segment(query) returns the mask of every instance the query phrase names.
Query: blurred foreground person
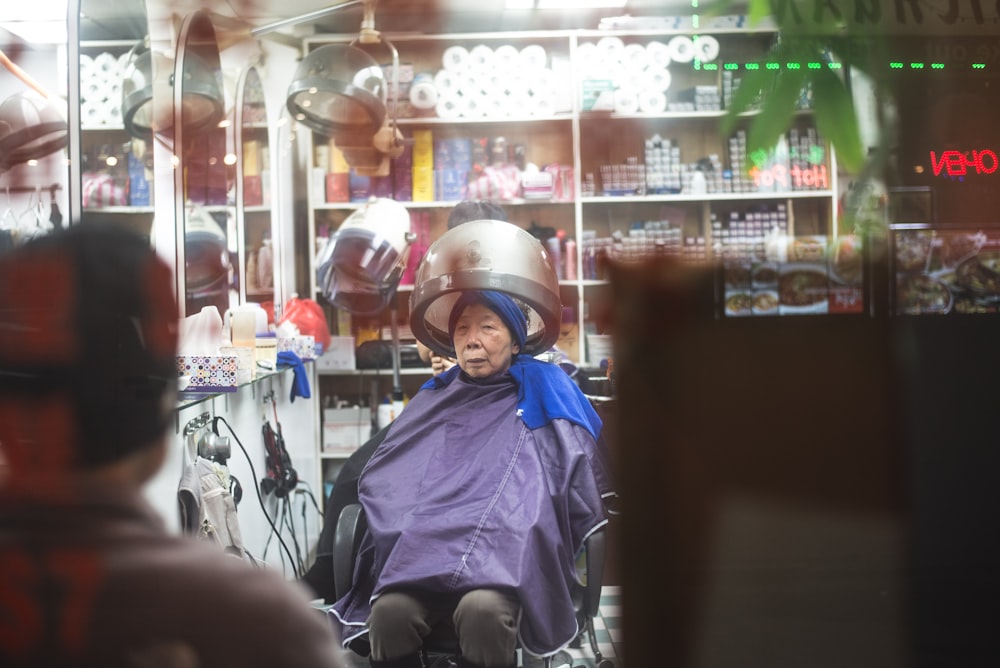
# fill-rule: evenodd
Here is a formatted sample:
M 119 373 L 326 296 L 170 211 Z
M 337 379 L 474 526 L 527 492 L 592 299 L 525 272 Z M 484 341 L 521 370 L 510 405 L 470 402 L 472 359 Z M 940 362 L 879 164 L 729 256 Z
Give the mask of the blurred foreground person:
M 335 633 L 298 588 L 273 571 L 259 570 L 206 544 L 168 534 L 160 519 L 141 497 L 143 484 L 157 473 L 164 461 L 175 410 L 177 315 L 170 269 L 154 255 L 147 241 L 115 227 L 88 222 L 31 242 L 0 257 L 0 447 L 7 469 L 0 487 L 0 666 L 119 666 L 189 668 L 210 666 L 315 667 L 343 665 Z

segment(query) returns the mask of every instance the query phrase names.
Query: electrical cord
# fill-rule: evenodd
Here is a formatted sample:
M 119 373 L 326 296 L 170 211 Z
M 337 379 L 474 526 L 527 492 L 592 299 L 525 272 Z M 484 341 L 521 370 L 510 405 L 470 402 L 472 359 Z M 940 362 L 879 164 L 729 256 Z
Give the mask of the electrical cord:
M 281 523 L 287 528 L 292 539 L 292 542 L 295 547 L 295 565 L 297 569 L 296 573 L 301 576 L 305 569 L 302 557 L 301 547 L 299 544 L 294 525 L 293 516 L 293 511 L 290 500 L 287 496 L 283 501 L 282 508 Z
M 309 483 L 304 480 L 299 480 L 299 486 L 305 488 L 305 490 L 300 489 L 296 489 L 294 493 L 298 494 L 308 496 L 312 503 L 321 521 L 324 517 L 324 513 L 320 507 L 313 491 Z
M 254 488 L 260 507 L 274 534 L 283 548 L 289 559 L 292 567 L 295 572 L 296 577 L 301 577 L 302 574 L 296 569 L 296 562 L 292 555 L 291 551 L 285 542 L 266 508 L 261 495 L 260 486 L 256 482 L 258 478 L 255 468 L 249 455 L 246 449 L 229 423 L 222 416 L 214 416 L 212 426 L 213 432 L 217 435 L 219 435 L 218 423 L 221 422 L 225 425 L 245 456 L 249 465 L 255 482 Z M 266 553 L 267 547 L 265 546 L 264 558 L 266 559 Z M 270 534 L 267 542 L 270 543 Z M 298 545 L 296 547 L 298 551 Z

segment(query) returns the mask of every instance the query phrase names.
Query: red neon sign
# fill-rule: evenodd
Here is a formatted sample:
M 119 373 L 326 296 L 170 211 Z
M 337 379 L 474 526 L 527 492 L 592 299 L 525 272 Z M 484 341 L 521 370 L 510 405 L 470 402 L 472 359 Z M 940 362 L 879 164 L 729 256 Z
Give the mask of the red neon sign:
M 795 165 L 789 168 L 781 164 L 776 164 L 769 167 L 761 168 L 755 166 L 749 170 L 749 174 L 753 180 L 755 185 L 759 187 L 771 187 L 776 186 L 817 189 L 824 189 L 829 188 L 826 165 L 815 165 L 804 168 Z
M 977 174 L 991 174 L 997 171 L 1000 161 L 994 151 L 986 149 L 984 150 L 972 150 L 966 153 L 955 150 L 949 150 L 942 152 L 939 160 L 935 151 L 930 151 L 930 158 L 934 176 L 939 176 L 943 170 L 951 177 L 965 176 L 971 169 Z

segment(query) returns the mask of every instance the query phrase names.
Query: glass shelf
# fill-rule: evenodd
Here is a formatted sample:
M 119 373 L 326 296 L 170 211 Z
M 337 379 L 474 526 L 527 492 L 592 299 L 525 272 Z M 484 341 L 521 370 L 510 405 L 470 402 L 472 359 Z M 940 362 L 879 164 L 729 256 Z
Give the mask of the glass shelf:
M 178 393 L 178 399 L 176 409 L 178 412 L 182 410 L 221 396 L 227 396 L 235 394 L 247 387 L 253 388 L 257 383 L 274 378 L 285 372 L 292 371 L 292 367 L 282 367 L 272 371 L 264 369 L 259 369 L 257 375 L 252 381 L 238 385 L 234 392 L 199 392 L 183 391 Z M 310 362 L 313 360 L 304 360 L 304 362 Z

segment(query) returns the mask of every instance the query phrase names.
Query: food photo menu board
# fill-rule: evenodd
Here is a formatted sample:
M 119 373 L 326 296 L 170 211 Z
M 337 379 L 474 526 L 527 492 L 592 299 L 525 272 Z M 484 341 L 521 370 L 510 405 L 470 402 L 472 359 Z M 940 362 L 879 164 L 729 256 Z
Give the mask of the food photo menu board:
M 891 235 L 894 282 L 893 312 L 900 315 L 1000 313 L 1000 228 L 933 228 L 922 227 L 894 228 Z
M 863 313 L 863 254 L 859 237 L 845 236 L 829 241 L 825 236 L 798 236 L 767 239 L 754 253 L 724 256 L 722 264 L 724 292 L 723 314 L 727 317 L 811 315 Z

